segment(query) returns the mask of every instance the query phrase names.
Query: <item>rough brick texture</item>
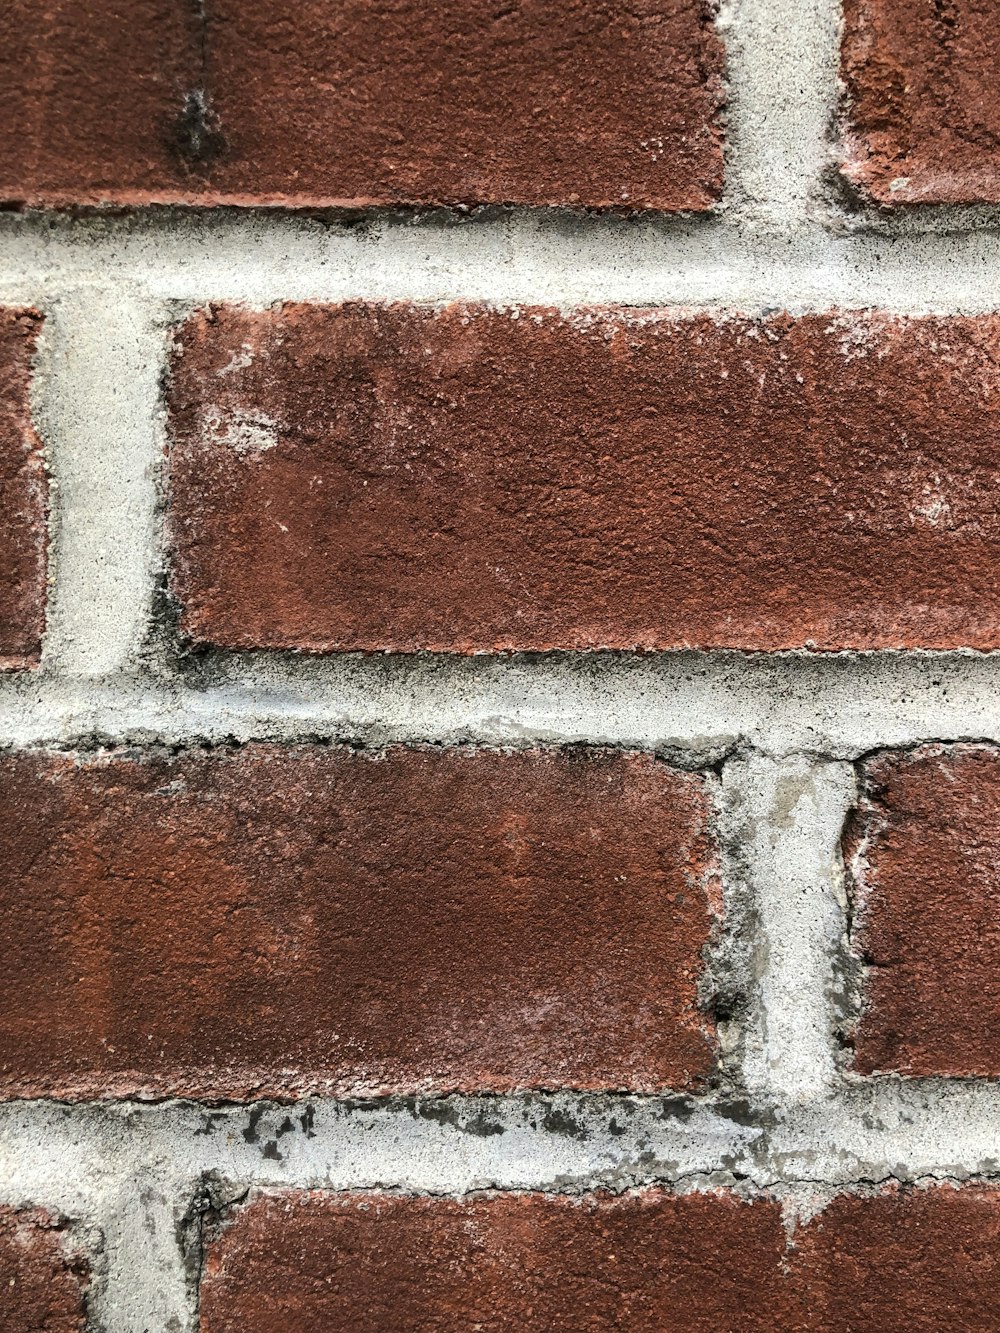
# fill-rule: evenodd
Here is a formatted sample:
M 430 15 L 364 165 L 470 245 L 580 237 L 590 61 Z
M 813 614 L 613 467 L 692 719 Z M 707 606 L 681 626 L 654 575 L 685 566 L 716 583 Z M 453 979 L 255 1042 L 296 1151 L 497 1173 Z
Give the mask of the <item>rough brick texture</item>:
M 306 0 L 291 6 L 271 0 L 214 0 L 209 4 L 131 0 L 126 18 L 117 0 L 39 4 L 34 0 L 8 0 L 0 17 L 0 72 L 9 97 L 0 131 L 0 198 L 37 205 L 164 202 L 323 205 L 524 203 L 704 210 L 721 188 L 721 53 L 707 0 L 639 0 L 626 8 L 609 0 L 442 1 Z
M 0 309 L 0 670 L 37 664 L 44 625 L 46 580 L 46 486 L 39 439 L 32 427 L 29 400 L 33 356 L 41 319 L 34 311 Z
M 395 749 L 373 756 L 344 749 L 261 746 L 238 751 L 88 760 L 25 753 L 0 762 L 0 908 L 6 948 L 0 1011 L 0 1090 L 9 1095 L 183 1094 L 236 1097 L 297 1092 L 360 1093 L 553 1086 L 646 1088 L 698 1086 L 712 1070 L 714 1041 L 696 998 L 715 894 L 703 782 L 646 756 L 597 751 L 502 753 Z
M 183 628 L 194 640 L 229 647 L 444 650 L 732 647 L 752 649 L 1000 646 L 1000 523 L 995 498 L 1000 473 L 995 444 L 1000 421 L 997 318 L 894 320 L 877 316 L 678 321 L 657 313 L 447 310 L 353 305 L 285 308 L 257 313 L 227 307 L 197 315 L 179 333 L 171 388 L 174 588 L 183 605 Z
M 293 1327 L 336 1330 L 388 1328 L 495 1331 L 517 1329 L 535 1333 L 577 1330 L 765 1330 L 778 1311 L 768 1277 L 776 1272 L 785 1245 L 778 1205 L 769 1202 L 749 1207 L 726 1195 L 693 1195 L 677 1198 L 652 1190 L 638 1195 L 577 1200 L 533 1194 L 462 1200 L 378 1196 L 266 1195 L 254 1200 L 208 1252 L 201 1292 L 202 1333 L 278 1333 Z
M 1000 927 L 996 907 L 1000 891 L 1000 752 L 991 747 L 927 746 L 907 755 L 886 754 L 863 765 L 866 797 L 849 833 L 848 854 L 854 866 L 854 946 L 867 963 L 864 1010 L 856 1031 L 855 1067 L 862 1073 L 891 1069 L 913 1075 L 1000 1076 Z
M 0 1328 L 5 1333 L 82 1333 L 86 1327 L 85 1295 L 87 1284 L 86 1269 L 81 1257 L 68 1242 L 58 1222 L 40 1210 L 20 1211 L 0 1207 Z
M 989 0 L 846 0 L 842 72 L 848 94 L 845 175 L 881 204 L 1000 202 L 1000 103 L 996 95 L 996 72 L 1000 59 L 1000 36 L 995 5 Z
M 787 1242 L 776 1202 L 743 1203 L 726 1193 L 673 1196 L 654 1190 L 629 1196 L 574 1199 L 532 1194 L 458 1200 L 365 1195 L 277 1194 L 256 1197 L 208 1249 L 201 1291 L 202 1333 L 283 1333 L 287 1329 L 432 1328 L 436 1330 L 622 1330 L 769 1333 L 814 1330 L 818 1333 L 908 1333 L 954 1328 L 989 1333 L 1000 1319 L 1000 1196 L 993 1190 L 943 1188 L 838 1199 Z
M 988 1333 L 1000 1326 L 1000 1192 L 990 1187 L 943 1185 L 928 1189 L 888 1190 L 874 1197 L 839 1196 L 809 1224 L 795 1231 L 788 1278 L 799 1288 L 802 1314 L 789 1328 L 826 1333 L 936 1333 L 946 1329 Z

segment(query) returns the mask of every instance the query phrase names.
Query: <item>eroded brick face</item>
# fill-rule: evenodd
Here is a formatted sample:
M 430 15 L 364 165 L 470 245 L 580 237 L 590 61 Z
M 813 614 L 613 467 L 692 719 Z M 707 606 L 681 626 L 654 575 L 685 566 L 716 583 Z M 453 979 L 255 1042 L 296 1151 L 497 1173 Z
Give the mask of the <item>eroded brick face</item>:
M 1000 1321 L 1000 1201 L 992 1189 L 944 1187 L 837 1199 L 787 1241 L 779 1204 L 763 1198 L 749 1204 L 723 1192 L 675 1197 L 655 1189 L 622 1197 L 513 1194 L 457 1200 L 377 1195 L 263 1194 L 252 1200 L 208 1248 L 201 1290 L 202 1333 L 282 1333 L 285 1329 L 433 1328 L 445 1333 L 462 1330 L 642 1330 L 654 1333 L 738 1329 L 742 1333 L 852 1333 L 872 1329 L 893 1333 L 960 1328 L 986 1333 Z
M 58 1222 L 41 1210 L 18 1211 L 0 1207 L 0 1329 L 7 1333 L 82 1333 L 86 1327 L 85 1293 L 88 1281 L 84 1263 Z
M 583 311 L 568 317 L 544 310 L 291 305 L 258 313 L 226 307 L 197 315 L 179 333 L 170 392 L 173 582 L 190 638 L 225 647 L 439 650 L 731 647 L 757 650 L 1000 647 L 1000 517 L 996 504 L 1000 319 L 827 316 L 758 320 L 673 319 L 657 312 Z
M 1000 889 L 1000 755 L 994 746 L 927 746 L 905 755 L 886 754 L 863 765 L 867 796 L 849 834 L 848 854 L 853 867 L 852 893 L 856 903 L 853 945 L 868 965 L 864 986 L 864 1007 L 855 1036 L 855 1067 L 864 1074 L 886 1069 L 914 1075 L 1000 1076 L 1000 927 L 996 907 Z
M 127 23 L 116 0 L 40 5 L 33 0 L 8 0 L 0 19 L 0 72 L 10 100 L 0 130 L 0 198 L 37 205 L 173 202 L 344 206 L 508 203 L 700 210 L 714 202 L 721 189 L 721 51 L 707 0 L 641 0 L 626 7 L 607 0 L 531 0 L 511 5 L 465 0 L 429 4 L 408 0 L 308 0 L 289 6 L 270 0 L 212 0 L 211 4 L 130 0 Z
M 342 749 L 258 745 L 239 750 L 89 759 L 23 753 L 0 761 L 0 910 L 7 949 L 0 1020 L 0 1089 L 8 1096 L 359 1094 L 556 1087 L 653 1089 L 701 1087 L 713 1070 L 716 1042 L 696 995 L 713 921 L 715 867 L 703 781 L 646 756 L 602 751 L 500 752 L 396 748 L 377 755 Z
M 29 401 L 33 354 L 42 319 L 35 312 L 0 308 L 0 670 L 32 666 L 38 662 L 45 615 L 47 490 L 39 440 L 32 426 Z
M 996 72 L 1000 59 L 1000 34 L 992 0 L 845 0 L 842 72 L 849 98 L 846 110 L 847 154 L 844 170 L 847 177 L 881 204 L 1000 202 L 1000 104 L 996 96 Z

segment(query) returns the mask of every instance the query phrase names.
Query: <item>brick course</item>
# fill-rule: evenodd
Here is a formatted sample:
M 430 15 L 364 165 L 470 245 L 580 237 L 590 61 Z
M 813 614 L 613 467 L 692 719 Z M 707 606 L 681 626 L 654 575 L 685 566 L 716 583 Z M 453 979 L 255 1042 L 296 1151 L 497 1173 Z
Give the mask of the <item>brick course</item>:
M 95 759 L 23 754 L 0 761 L 3 843 L 0 900 L 9 952 L 0 1011 L 0 1089 L 8 1096 L 184 1095 L 205 1097 L 497 1090 L 521 1087 L 700 1088 L 714 1068 L 714 1037 L 696 997 L 718 892 L 703 783 L 647 756 L 595 751 L 504 753 L 397 749 L 371 755 L 346 749 L 252 746 L 242 750 Z
M 216 0 L 202 5 L 133 0 L 126 23 L 116 0 L 38 6 L 33 0 L 10 0 L 0 21 L 0 72 L 12 98 L 0 130 L 0 199 L 38 206 L 171 203 L 321 206 L 526 204 L 675 210 L 708 208 L 722 188 L 721 53 L 708 0 L 642 0 L 625 8 L 606 0 L 531 0 L 509 5 L 463 0 L 435 3 L 312 0 L 289 7 L 267 0 Z
M 886 754 L 867 761 L 861 770 L 867 797 L 849 832 L 848 854 L 856 864 L 852 892 L 856 904 L 852 943 L 867 964 L 863 1011 L 855 1035 L 854 1067 L 863 1074 L 887 1069 L 912 1075 L 991 1076 L 1000 1075 L 1000 926 L 995 915 L 1000 883 L 1000 752 L 989 746 L 928 746 L 903 755 Z
M 37 311 L 0 309 L 0 670 L 34 666 L 38 662 L 45 619 L 47 482 L 43 468 L 40 441 L 31 421 L 30 396 L 33 357 L 42 320 Z
M 201 1290 L 202 1333 L 276 1333 L 293 1326 L 332 1330 L 381 1327 L 502 1330 L 702 1330 L 739 1329 L 741 1333 L 849 1333 L 872 1328 L 897 1333 L 953 1327 L 989 1333 L 1000 1318 L 1000 1197 L 992 1188 L 939 1188 L 839 1198 L 787 1239 L 778 1204 L 765 1198 L 749 1204 L 725 1192 L 672 1196 L 660 1191 L 576 1199 L 536 1194 L 515 1194 L 459 1200 L 377 1195 L 263 1194 L 251 1201 L 208 1248 Z
M 226 647 L 459 651 L 575 649 L 1000 647 L 1000 521 L 994 499 L 1000 473 L 994 443 L 1000 420 L 997 318 L 895 320 L 874 315 L 679 320 L 661 312 L 447 309 L 291 306 L 257 313 L 225 307 L 197 315 L 180 331 L 170 389 L 173 580 L 185 632 L 195 641 Z
M 678 1199 L 656 1190 L 621 1198 L 596 1196 L 581 1200 L 532 1194 L 463 1200 L 356 1195 L 266 1194 L 251 1202 L 208 1250 L 201 1292 L 202 1333 L 276 1333 L 294 1326 L 334 1330 L 376 1327 L 495 1330 L 517 1328 L 534 1333 L 576 1330 L 716 1330 L 736 1326 L 748 1333 L 773 1329 L 783 1312 L 773 1281 L 785 1246 L 777 1204 L 744 1205 L 730 1195 L 690 1195 Z

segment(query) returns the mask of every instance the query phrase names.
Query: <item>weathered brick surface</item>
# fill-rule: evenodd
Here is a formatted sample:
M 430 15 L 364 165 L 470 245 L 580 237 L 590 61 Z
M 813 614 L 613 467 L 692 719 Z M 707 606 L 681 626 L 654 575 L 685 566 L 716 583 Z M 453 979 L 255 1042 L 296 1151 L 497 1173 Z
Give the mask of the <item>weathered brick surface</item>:
M 1000 198 L 1000 104 L 996 96 L 996 72 L 1000 58 L 1000 40 L 995 5 L 988 0 L 845 0 L 842 72 L 848 94 L 845 175 L 881 204 L 999 202 Z
M 0 670 L 30 666 L 38 662 L 45 612 L 46 556 L 46 486 L 39 441 L 31 422 L 29 399 L 33 355 L 41 318 L 33 311 L 0 309 Z
M 39 5 L 33 0 L 8 0 L 0 17 L 0 71 L 9 100 L 0 130 L 0 198 L 37 204 L 185 202 L 323 205 L 524 203 L 704 210 L 721 188 L 721 53 L 707 0 L 641 0 L 627 7 L 604 0 L 562 0 L 501 5 L 475 0 L 426 4 L 408 0 L 308 0 L 290 7 L 271 0 L 216 0 L 204 5 L 131 0 L 126 14 L 117 0 Z
M 91 759 L 26 753 L 0 761 L 0 913 L 6 945 L 0 1011 L 0 1091 L 7 1095 L 183 1094 L 234 1097 L 296 1092 L 373 1093 L 411 1090 L 699 1086 L 713 1069 L 714 1039 L 696 998 L 715 894 L 703 782 L 647 756 L 598 751 L 512 753 L 393 749 L 376 756 L 340 748 L 256 746 L 241 750 Z
M 788 1327 L 826 1333 L 937 1333 L 944 1329 L 988 1333 L 1000 1326 L 1000 1193 L 994 1188 L 943 1185 L 929 1189 L 888 1190 L 874 1197 L 839 1196 L 819 1216 L 795 1232 L 788 1278 L 800 1291 L 801 1321 Z
M 855 866 L 852 892 L 856 903 L 853 945 L 868 963 L 863 1013 L 856 1031 L 855 1067 L 863 1073 L 890 1069 L 913 1075 L 1000 1075 L 1000 921 L 995 910 L 1000 890 L 1000 753 L 994 747 L 928 746 L 906 755 L 887 754 L 865 763 L 863 773 L 867 796 L 849 834 L 848 852 Z
M 173 582 L 191 638 L 227 647 L 440 650 L 732 647 L 752 649 L 1000 646 L 1000 522 L 995 499 L 1000 472 L 995 445 L 1000 420 L 999 319 L 817 316 L 762 320 L 671 319 L 657 312 L 499 312 L 456 305 L 440 312 L 405 306 L 292 307 L 257 313 L 226 307 L 197 315 L 180 331 L 171 387 Z
M 621 1197 L 563 1198 L 532 1194 L 458 1200 L 375 1195 L 265 1194 L 254 1199 L 208 1249 L 201 1291 L 202 1333 L 279 1333 L 294 1326 L 338 1330 L 381 1327 L 502 1330 L 705 1330 L 738 1329 L 742 1333 L 861 1333 L 909 1333 L 953 1328 L 988 1333 L 1000 1321 L 1000 1197 L 995 1190 L 942 1188 L 837 1199 L 786 1243 L 779 1205 L 766 1200 L 744 1203 L 724 1193 L 671 1196 L 657 1190 Z
M 86 1326 L 85 1296 L 87 1281 L 85 1266 L 80 1256 L 68 1242 L 56 1221 L 40 1210 L 17 1211 L 0 1207 L 0 1329 L 5 1333 L 82 1333 Z
M 378 1196 L 264 1195 L 253 1201 L 208 1252 L 201 1292 L 202 1333 L 276 1333 L 296 1326 L 334 1330 L 385 1328 L 452 1330 L 608 1330 L 771 1330 L 782 1314 L 773 1280 L 785 1246 L 778 1205 L 769 1202 L 749 1207 L 726 1195 L 671 1196 L 651 1190 L 635 1196 L 572 1199 L 533 1194 L 462 1200 Z

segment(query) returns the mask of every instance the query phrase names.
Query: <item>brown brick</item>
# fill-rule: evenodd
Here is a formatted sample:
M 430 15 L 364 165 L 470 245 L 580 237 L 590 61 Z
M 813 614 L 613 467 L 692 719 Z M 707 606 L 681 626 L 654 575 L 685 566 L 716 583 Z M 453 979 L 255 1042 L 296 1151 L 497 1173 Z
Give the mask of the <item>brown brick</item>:
M 996 72 L 1000 59 L 1000 38 L 995 5 L 988 0 L 845 0 L 842 75 L 848 91 L 845 176 L 881 204 L 1000 202 L 1000 104 L 996 96 Z
M 398 748 L 372 755 L 341 748 L 258 746 L 233 751 L 80 759 L 35 753 L 0 761 L 0 918 L 6 943 L 0 1010 L 0 1095 L 264 1095 L 565 1086 L 584 1089 L 698 1087 L 713 1068 L 714 1039 L 695 995 L 711 927 L 715 872 L 703 782 L 647 756 L 601 751 L 497 752 Z
M 257 313 L 227 307 L 198 315 L 180 331 L 171 389 L 174 588 L 183 605 L 183 629 L 195 640 L 227 647 L 434 650 L 567 649 L 1000 647 L 1000 470 L 995 443 L 1000 425 L 1000 319 L 840 317 L 678 320 L 656 312 L 555 312 L 354 306 L 289 307 Z
M 438 1 L 306 0 L 291 6 L 268 0 L 171 1 L 71 0 L 8 0 L 0 16 L 0 67 L 7 98 L 0 134 L 0 199 L 39 205 L 168 202 L 337 206 L 514 203 L 673 210 L 707 208 L 721 187 L 721 51 L 708 0 L 639 0 L 625 7 L 610 0 Z
M 291 1328 L 321 1328 L 327 1333 L 363 1329 L 433 1329 L 440 1333 L 511 1330 L 544 1333 L 607 1330 L 766 1333 L 783 1314 L 776 1278 L 785 1243 L 778 1204 L 745 1205 L 724 1194 L 691 1194 L 678 1199 L 656 1190 L 636 1195 L 574 1199 L 532 1194 L 462 1200 L 370 1195 L 279 1194 L 256 1197 L 208 1252 L 201 1292 L 201 1333 L 282 1333 Z
M 26 667 L 38 663 L 45 615 L 47 489 L 41 455 L 41 444 L 31 424 L 29 397 L 33 353 L 41 319 L 34 311 L 0 309 L 0 670 Z
M 87 1281 L 85 1265 L 80 1257 L 67 1242 L 59 1223 L 40 1210 L 16 1211 L 0 1207 L 0 1329 L 7 1333 L 82 1333 L 86 1327 L 85 1296 Z
M 365 1328 L 460 1330 L 627 1330 L 648 1333 L 737 1330 L 741 1333 L 910 1333 L 950 1328 L 991 1333 L 1000 1325 L 1000 1196 L 994 1189 L 942 1186 L 926 1190 L 889 1191 L 874 1197 L 841 1196 L 786 1242 L 778 1204 L 765 1200 L 745 1204 L 722 1192 L 674 1197 L 656 1189 L 622 1197 L 563 1198 L 538 1194 L 500 1195 L 461 1200 L 380 1195 L 266 1194 L 253 1198 L 208 1250 L 201 1291 L 202 1333 L 281 1333 L 290 1328 L 322 1328 L 327 1333 Z
M 1000 923 L 995 909 L 1000 891 L 1000 753 L 991 747 L 925 746 L 910 754 L 881 756 L 863 766 L 866 795 L 850 833 L 848 850 L 855 867 L 852 891 L 856 905 L 853 945 L 867 962 L 864 1010 L 856 1031 L 855 1067 L 864 1074 L 888 1069 L 914 1075 L 1000 1076 Z

